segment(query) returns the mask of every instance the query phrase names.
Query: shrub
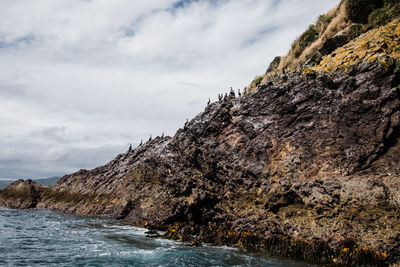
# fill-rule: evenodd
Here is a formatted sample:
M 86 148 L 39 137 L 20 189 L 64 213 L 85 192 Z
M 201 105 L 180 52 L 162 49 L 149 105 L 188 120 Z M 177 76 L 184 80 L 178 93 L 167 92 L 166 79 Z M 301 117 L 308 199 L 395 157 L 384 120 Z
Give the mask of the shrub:
M 398 0 L 384 0 L 384 4 L 385 8 L 386 6 L 390 7 L 396 5 L 398 2 Z
M 390 14 L 392 18 L 394 18 L 400 16 L 400 3 L 398 3 L 394 5 L 390 10 Z
M 299 39 L 300 43 L 300 46 L 305 48 L 310 44 L 315 41 L 318 37 L 318 31 L 316 26 L 314 25 L 310 25 L 308 29 L 301 35 Z
M 245 94 L 251 92 L 260 84 L 264 77 L 263 75 L 259 75 L 261 76 L 256 76 L 250 84 L 249 86 L 244 88 L 244 92 Z
M 320 31 L 320 32 L 324 32 L 334 17 L 334 13 L 333 15 L 329 15 L 323 14 L 319 16 L 317 21 L 316 24 Z
M 368 20 L 370 24 L 374 27 L 376 27 L 384 25 L 400 15 L 400 3 L 398 3 L 393 5 L 387 6 L 384 8 L 379 9 L 375 10 L 369 15 Z
M 281 59 L 281 57 L 277 56 L 276 56 L 270 64 L 266 72 L 267 73 L 271 72 L 277 69 L 280 63 Z
M 259 85 L 263 78 L 263 76 L 256 76 L 253 80 L 250 85 L 250 88 L 254 88 Z
M 362 34 L 363 32 L 364 34 L 364 26 L 361 24 L 352 24 L 349 28 L 349 33 L 348 31 L 349 39 L 351 40 L 356 38 Z
M 317 48 L 313 48 L 305 57 L 305 61 L 309 61 L 311 58 L 316 57 L 317 50 L 318 50 Z
M 316 25 L 310 25 L 308 29 L 292 44 L 292 48 L 294 55 L 295 58 L 298 58 L 304 50 L 307 47 L 311 44 L 316 40 L 318 39 L 319 33 Z
M 390 21 L 391 17 L 387 9 L 383 8 L 373 11 L 370 15 L 369 14 L 368 20 L 370 24 L 374 27 L 378 27 L 379 26 L 384 25 Z
M 372 12 L 377 8 L 382 6 L 382 2 L 379 0 L 347 0 L 345 8 L 346 14 L 349 19 L 354 22 L 366 24 L 368 21 L 368 17 L 370 14 Z

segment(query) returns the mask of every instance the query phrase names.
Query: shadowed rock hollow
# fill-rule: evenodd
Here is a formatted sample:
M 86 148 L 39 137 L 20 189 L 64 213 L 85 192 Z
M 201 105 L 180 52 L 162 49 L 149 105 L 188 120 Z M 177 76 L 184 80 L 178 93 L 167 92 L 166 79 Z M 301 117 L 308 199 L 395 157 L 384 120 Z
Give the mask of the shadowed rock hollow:
M 400 114 L 399 63 L 393 60 L 383 63 L 377 60 L 362 62 L 350 72 L 313 72 L 306 75 L 295 73 L 278 76 L 259 86 L 252 92 L 240 97 L 231 96 L 207 106 L 204 111 L 189 122 L 172 137 L 158 137 L 117 157 L 106 165 L 92 170 L 82 170 L 64 177 L 53 187 L 41 186 L 29 180 L 15 182 L 0 192 L 0 205 L 12 208 L 45 208 L 83 215 L 98 215 L 124 220 L 130 223 L 152 229 L 166 230 L 165 237 L 191 242 L 196 245 L 206 242 L 238 246 L 244 249 L 324 263 L 338 263 L 348 265 L 361 264 L 379 266 L 400 262 L 400 223 L 399 218 L 400 196 Z

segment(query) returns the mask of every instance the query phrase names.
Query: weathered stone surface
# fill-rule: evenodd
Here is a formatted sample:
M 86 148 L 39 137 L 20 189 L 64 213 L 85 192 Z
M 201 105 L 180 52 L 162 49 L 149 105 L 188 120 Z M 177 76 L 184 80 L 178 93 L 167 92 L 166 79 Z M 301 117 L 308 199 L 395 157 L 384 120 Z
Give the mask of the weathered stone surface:
M 306 244 L 325 244 L 319 255 L 324 262 L 335 261 L 351 264 L 357 254 L 374 250 L 388 255 L 387 259 L 392 262 L 400 262 L 400 224 L 398 212 L 400 205 L 400 155 L 399 134 L 400 88 L 393 86 L 394 72 L 377 66 L 373 68 L 363 68 L 349 76 L 334 74 L 296 75 L 292 73 L 260 86 L 255 92 L 238 98 L 232 97 L 212 104 L 176 133 L 174 137 L 156 138 L 135 149 L 120 155 L 106 165 L 89 171 L 83 170 L 64 177 L 54 187 L 43 187 L 31 181 L 17 181 L 0 192 L 0 204 L 13 208 L 45 208 L 85 215 L 99 215 L 120 219 L 151 228 L 165 230 L 168 225 L 192 226 L 194 230 L 183 232 L 177 238 L 197 244 L 222 230 L 215 229 L 206 234 L 204 228 L 211 224 L 224 225 L 229 221 L 229 230 L 238 234 L 224 241 L 213 236 L 215 243 L 236 244 L 237 239 L 248 243 L 243 247 L 249 249 L 258 237 L 251 239 L 238 233 L 250 232 L 262 237 L 272 237 L 281 245 L 280 235 L 288 236 L 290 249 L 300 245 L 298 258 L 313 259 L 305 257 Z M 368 251 L 354 250 L 352 256 L 345 250 L 348 239 L 357 247 L 367 247 Z M 263 245 L 264 250 L 280 255 L 291 256 L 275 249 L 272 240 L 270 245 Z
M 235 245 L 248 250 L 266 251 L 271 254 L 324 263 L 383 266 L 389 263 L 400 263 L 400 143 L 400 96 L 398 63 L 394 60 L 373 59 L 368 53 L 375 48 L 368 45 L 368 50 L 360 50 L 365 56 L 351 62 L 351 68 L 344 68 L 337 62 L 331 64 L 327 61 L 333 54 L 322 61 L 325 67 L 300 74 L 290 73 L 271 77 L 266 84 L 259 85 L 254 92 L 235 98 L 233 93 L 219 101 L 208 105 L 205 110 L 189 122 L 172 137 L 158 137 L 120 155 L 104 166 L 91 170 L 82 170 L 62 178 L 54 187 L 41 186 L 29 180 L 15 182 L 0 192 L 0 205 L 12 208 L 45 208 L 83 215 L 97 215 L 119 219 L 154 230 L 166 230 L 166 237 L 185 241 L 197 245 L 206 242 L 221 245 Z M 363 46 L 356 41 L 344 47 L 340 55 L 355 54 L 349 48 Z M 398 42 L 398 38 L 387 33 L 384 40 L 374 40 L 377 44 Z M 398 52 L 391 46 L 385 46 L 395 60 Z M 386 28 L 398 29 L 398 25 L 391 23 Z
M 24 180 L 18 180 L 8 185 L 7 190 L 4 190 L 1 194 L 0 201 L 0 205 L 5 206 L 9 208 L 17 208 L 24 209 L 35 208 L 40 200 L 41 196 L 41 190 L 45 187 L 31 180 L 22 181 Z

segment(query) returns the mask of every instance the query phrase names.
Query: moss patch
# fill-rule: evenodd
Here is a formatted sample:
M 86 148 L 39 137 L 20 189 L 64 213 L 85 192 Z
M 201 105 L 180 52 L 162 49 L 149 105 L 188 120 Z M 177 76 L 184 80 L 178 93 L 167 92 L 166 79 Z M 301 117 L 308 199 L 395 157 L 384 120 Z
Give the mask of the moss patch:
M 344 46 L 339 48 L 329 55 L 324 57 L 323 58 L 319 65 L 311 68 L 312 71 L 320 71 L 331 72 L 342 71 L 349 72 L 360 65 L 363 61 L 370 62 L 377 62 L 382 63 L 385 68 L 387 68 L 397 60 L 400 60 L 400 19 L 396 19 L 390 23 L 377 29 L 372 30 L 352 41 Z

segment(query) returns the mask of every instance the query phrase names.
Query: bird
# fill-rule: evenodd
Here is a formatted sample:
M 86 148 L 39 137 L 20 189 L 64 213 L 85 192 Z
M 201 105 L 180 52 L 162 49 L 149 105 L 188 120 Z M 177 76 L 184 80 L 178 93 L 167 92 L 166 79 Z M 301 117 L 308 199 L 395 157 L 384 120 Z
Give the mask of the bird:
M 230 95 L 229 93 L 230 97 L 236 98 L 235 97 L 235 93 L 232 87 L 230 87 Z

